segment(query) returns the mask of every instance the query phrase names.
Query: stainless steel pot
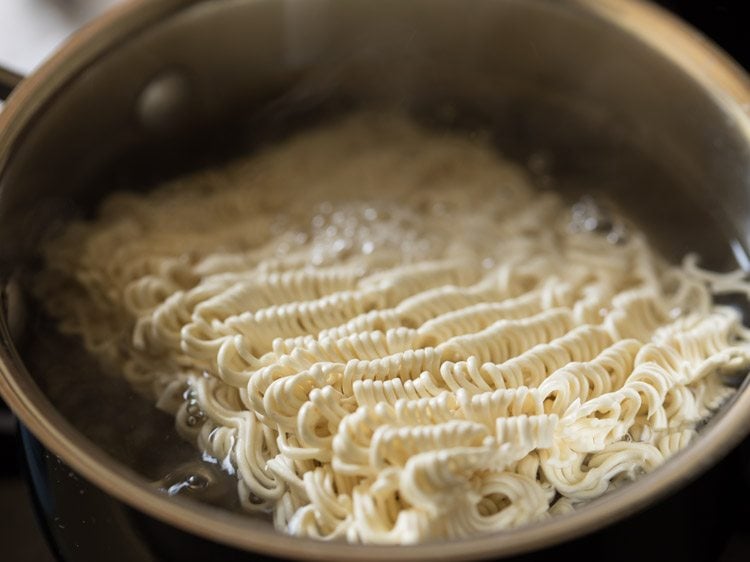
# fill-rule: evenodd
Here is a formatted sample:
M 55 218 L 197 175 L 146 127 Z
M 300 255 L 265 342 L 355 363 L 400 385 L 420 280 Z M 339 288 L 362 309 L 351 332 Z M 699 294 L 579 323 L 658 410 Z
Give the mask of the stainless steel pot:
M 19 85 L 0 114 L 0 274 L 4 288 L 0 332 L 0 392 L 26 426 L 53 452 L 100 488 L 143 513 L 191 533 L 243 549 L 280 556 L 320 560 L 461 559 L 506 556 L 568 540 L 614 522 L 685 484 L 718 460 L 750 431 L 750 391 L 746 380 L 733 400 L 704 427 L 695 443 L 659 469 L 573 513 L 513 531 L 465 540 L 395 548 L 324 543 L 281 536 L 265 522 L 157 491 L 138 454 L 154 445 L 137 431 L 140 424 L 166 422 L 134 399 L 102 409 L 123 390 L 65 347 L 52 347 L 38 337 L 42 327 L 23 283 L 33 273 L 39 242 L 56 224 L 88 211 L 105 193 L 119 187 L 149 186 L 177 173 L 221 160 L 334 113 L 362 106 L 397 107 L 437 126 L 489 134 L 503 152 L 530 165 L 538 180 L 570 195 L 601 190 L 643 223 L 665 253 L 674 257 L 689 249 L 700 251 L 710 266 L 721 267 L 735 259 L 747 266 L 744 248 L 750 241 L 750 83 L 738 67 L 705 39 L 653 5 L 635 0 L 161 0 L 133 0 L 75 35 L 49 62 Z

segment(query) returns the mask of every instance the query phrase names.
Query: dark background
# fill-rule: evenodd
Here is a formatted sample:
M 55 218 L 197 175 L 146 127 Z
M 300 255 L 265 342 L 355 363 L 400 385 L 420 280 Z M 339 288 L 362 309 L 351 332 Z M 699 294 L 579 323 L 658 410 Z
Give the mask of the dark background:
M 745 15 L 750 3 L 746 0 L 662 0 L 657 3 L 674 12 L 700 30 L 730 54 L 747 69 L 750 69 L 750 19 Z

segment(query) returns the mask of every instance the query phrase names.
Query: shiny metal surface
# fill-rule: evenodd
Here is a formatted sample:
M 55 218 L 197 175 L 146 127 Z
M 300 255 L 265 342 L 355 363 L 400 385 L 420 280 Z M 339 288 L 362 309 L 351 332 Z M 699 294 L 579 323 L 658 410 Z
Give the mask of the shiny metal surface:
M 49 225 L 79 214 L 119 183 L 106 171 L 128 169 L 130 179 L 164 177 L 163 161 L 190 152 L 183 139 L 196 139 L 206 154 L 225 150 L 220 137 L 229 136 L 239 151 L 276 122 L 281 129 L 304 119 L 362 105 L 396 107 L 445 126 L 490 129 L 500 149 L 523 162 L 543 151 L 555 165 L 550 172 L 561 189 L 606 189 L 625 207 L 640 209 L 651 223 L 683 233 L 664 247 L 674 255 L 697 246 L 720 267 L 724 259 L 713 253 L 712 236 L 737 239 L 740 247 L 750 242 L 750 85 L 742 71 L 707 42 L 655 6 L 635 0 L 408 0 L 191 0 L 133 0 L 79 33 L 51 60 L 19 86 L 0 115 L 0 275 L 2 279 L 32 266 L 38 246 Z M 461 559 L 505 556 L 566 540 L 616 521 L 688 481 L 721 457 L 750 430 L 750 390 L 747 383 L 690 447 L 661 468 L 571 514 L 509 532 L 459 541 L 394 548 L 323 543 L 280 536 L 266 523 L 156 492 L 138 468 L 115 460 L 61 408 L 43 371 L 31 369 L 32 355 L 19 356 L 20 342 L 11 337 L 6 316 L 7 289 L 0 331 L 0 394 L 42 442 L 93 483 L 135 508 L 178 527 L 219 542 L 274 555 L 318 560 Z M 677 202 L 688 199 L 718 226 L 702 231 L 699 211 L 677 214 L 657 201 Z

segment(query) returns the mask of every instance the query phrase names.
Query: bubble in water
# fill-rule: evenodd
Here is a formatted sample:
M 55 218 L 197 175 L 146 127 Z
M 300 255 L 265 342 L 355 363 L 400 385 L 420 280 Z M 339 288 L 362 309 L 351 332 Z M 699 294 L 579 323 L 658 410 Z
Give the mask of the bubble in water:
M 263 504 L 263 500 L 258 496 L 252 492 L 248 492 L 248 498 L 247 498 L 249 502 L 250 503 L 254 505 L 259 505 Z
M 333 251 L 338 254 L 342 253 L 345 250 L 351 245 L 347 240 L 339 238 L 335 240 L 332 246 Z
M 593 231 L 597 229 L 599 225 L 599 220 L 595 217 L 587 217 L 583 222 L 583 226 L 585 230 L 589 231 Z
M 169 473 L 161 480 L 156 483 L 157 487 L 172 496 L 182 494 L 199 496 L 205 492 L 219 480 L 215 470 L 203 464 L 193 462 L 182 466 Z
M 321 251 L 319 249 L 315 251 L 314 251 L 311 258 L 311 263 L 316 266 L 318 266 L 322 265 L 324 261 L 324 257 Z
M 626 241 L 626 227 L 622 222 L 616 221 L 595 202 L 593 198 L 589 196 L 585 196 L 578 202 L 571 207 L 571 219 L 568 225 L 569 232 L 579 232 L 581 231 L 602 233 L 607 241 L 613 244 L 618 244 Z
M 208 480 L 205 476 L 194 474 L 188 477 L 186 481 L 189 487 L 193 489 L 198 489 L 206 487 L 208 484 Z
M 186 422 L 189 427 L 194 427 L 206 420 L 206 414 L 202 409 L 197 399 L 193 395 L 187 402 L 185 408 L 187 415 Z
M 606 236 L 607 241 L 612 244 L 619 244 L 625 241 L 624 235 L 618 231 L 612 230 L 614 231 L 609 232 Z

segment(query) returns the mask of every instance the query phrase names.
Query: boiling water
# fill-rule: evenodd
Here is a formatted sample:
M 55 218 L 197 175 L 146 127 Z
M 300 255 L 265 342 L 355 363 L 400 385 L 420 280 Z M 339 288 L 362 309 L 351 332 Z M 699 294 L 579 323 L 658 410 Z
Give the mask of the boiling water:
M 124 380 L 104 373 L 96 360 L 83 351 L 78 340 L 59 334 L 54 323 L 30 300 L 25 335 L 20 342 L 21 354 L 28 368 L 52 402 L 75 427 L 111 456 L 139 473 L 154 486 L 171 495 L 184 495 L 232 510 L 239 510 L 236 489 L 237 478 L 227 460 L 208 457 L 179 437 L 174 429 L 174 419 L 134 392 Z M 657 163 L 626 147 L 589 157 L 588 163 L 573 159 L 562 150 L 540 149 L 514 153 L 513 145 L 498 140 L 499 149 L 525 166 L 539 189 L 560 191 L 571 203 L 571 229 L 602 232 L 613 245 L 627 238 L 629 221 L 645 231 L 656 248 L 671 260 L 679 260 L 687 251 L 696 252 L 704 258 L 701 265 L 716 270 L 747 268 L 750 263 L 742 243 L 732 237 L 714 212 L 684 197 L 674 197 L 680 191 L 673 176 Z M 362 223 L 378 224 L 379 211 L 376 207 L 362 208 L 351 225 L 352 214 L 338 213 L 324 201 L 315 215 L 309 232 L 298 232 L 296 243 L 306 243 L 309 236 L 316 237 L 321 263 L 328 258 L 325 253 L 346 251 L 346 244 L 355 244 L 364 255 L 373 250 L 371 238 L 360 235 Z M 729 296 L 721 300 L 742 310 L 745 323 L 748 319 L 746 301 Z M 199 424 L 203 415 L 196 403 L 188 406 L 190 416 Z M 284 231 L 284 216 L 281 212 L 272 227 Z M 490 133 L 480 130 L 469 134 L 484 138 Z M 381 237 L 388 238 L 390 229 L 383 228 Z M 349 236 L 340 236 L 349 227 L 354 228 Z

